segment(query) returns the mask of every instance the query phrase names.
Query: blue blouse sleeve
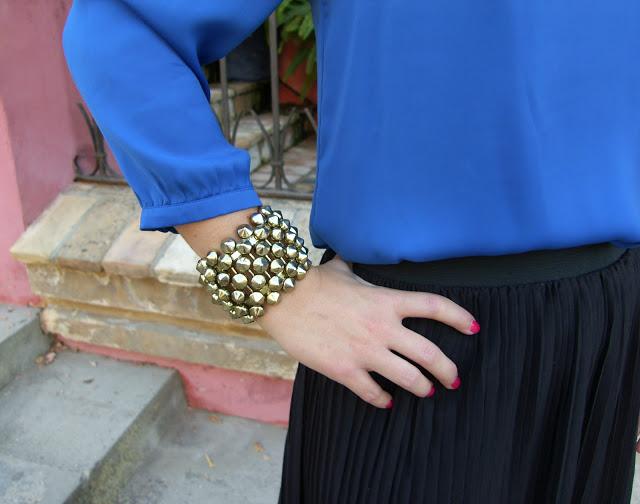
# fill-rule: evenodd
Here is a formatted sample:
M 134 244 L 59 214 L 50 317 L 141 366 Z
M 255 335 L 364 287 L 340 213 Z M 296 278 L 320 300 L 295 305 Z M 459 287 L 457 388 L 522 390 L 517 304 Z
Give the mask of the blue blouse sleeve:
M 252 33 L 269 15 L 281 0 L 74 0 L 63 29 L 62 45 L 66 62 L 74 82 L 110 147 L 126 179 L 142 207 L 140 229 L 176 232 L 174 225 L 202 220 L 259 205 L 261 201 L 250 180 L 250 157 L 247 151 L 231 145 L 226 139 L 210 106 L 210 89 L 201 65 L 220 59 Z

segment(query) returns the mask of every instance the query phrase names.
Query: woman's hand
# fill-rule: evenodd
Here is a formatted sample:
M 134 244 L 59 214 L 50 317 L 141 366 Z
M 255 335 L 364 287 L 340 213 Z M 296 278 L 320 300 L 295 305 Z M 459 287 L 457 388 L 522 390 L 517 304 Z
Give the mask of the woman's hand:
M 367 371 L 375 371 L 402 387 L 421 397 L 432 395 L 433 385 L 413 364 L 390 351 L 393 350 L 417 363 L 432 374 L 447 388 L 458 388 L 457 366 L 434 344 L 424 337 L 402 325 L 402 319 L 406 317 L 422 317 L 438 320 L 466 334 L 473 334 L 479 329 L 470 313 L 446 297 L 430 293 L 404 291 L 373 285 L 353 273 L 349 264 L 336 255 L 333 259 L 310 269 L 303 280 L 297 281 L 294 290 L 283 295 L 278 304 L 267 307 L 264 314 L 255 321 L 268 333 L 292 356 L 305 365 L 346 386 L 364 400 L 378 407 L 390 407 L 392 397 L 378 385 Z M 234 236 L 237 226 L 246 223 L 249 217 L 258 208 L 252 207 L 211 219 L 175 226 L 198 256 L 204 256 L 212 246 L 217 246 L 224 238 Z
M 365 401 L 382 408 L 391 407 L 391 396 L 378 385 L 367 371 L 372 370 L 420 397 L 431 396 L 434 386 L 416 366 L 391 352 L 392 349 L 422 366 L 448 388 L 453 389 L 459 386 L 457 367 L 438 347 L 426 338 L 402 325 L 403 317 L 422 317 L 438 320 L 466 334 L 473 334 L 480 329 L 471 314 L 448 298 L 437 294 L 399 290 L 371 284 L 353 273 L 348 263 L 337 255 L 329 261 L 310 269 L 305 278 L 297 282 L 293 291 L 282 296 L 279 303 L 268 307 L 256 322 L 294 358 L 305 365 L 346 386 Z

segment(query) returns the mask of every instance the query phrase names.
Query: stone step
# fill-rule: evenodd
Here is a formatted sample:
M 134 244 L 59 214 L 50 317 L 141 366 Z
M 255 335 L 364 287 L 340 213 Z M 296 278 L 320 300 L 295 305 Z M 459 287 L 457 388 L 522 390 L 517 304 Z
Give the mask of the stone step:
M 213 304 L 199 282 L 195 265 L 198 258 L 181 236 L 170 233 L 139 231 L 140 208 L 134 194 L 128 186 L 76 182 L 67 187 L 11 248 L 11 253 L 26 265 L 32 290 L 41 297 L 43 306 L 42 329 L 60 338 L 67 344 L 92 351 L 97 347 L 108 350 L 107 355 L 139 360 L 176 366 L 187 383 L 210 384 L 187 389 L 189 403 L 201 407 L 276 423 L 286 422 L 292 381 L 297 365 L 257 324 L 244 324 L 232 319 L 218 306 Z M 278 208 L 295 223 L 309 248 L 312 261 L 317 265 L 323 251 L 312 246 L 309 234 L 310 201 L 262 197 L 263 203 Z M 250 401 L 236 401 L 235 397 L 249 397 L 259 389 L 261 402 L 250 412 Z M 223 394 L 210 383 L 222 379 L 232 393 Z M 230 373 L 247 373 L 235 379 L 238 389 L 233 389 Z M 221 405 L 221 396 L 229 403 Z
M 151 366 L 142 366 L 70 351 L 60 351 L 52 363 L 33 367 L 16 378 L 0 392 L 0 500 L 3 504 L 84 502 L 96 504 L 113 503 L 117 494 L 150 451 L 155 448 L 170 424 L 185 407 L 179 379 L 174 371 Z
M 36 308 L 0 304 L 0 389 L 7 385 L 15 376 L 32 367 L 37 356 L 43 354 L 49 349 L 51 342 L 50 338 L 45 335 L 41 329 L 39 316 L 40 310 Z
M 277 502 L 280 485 L 282 462 L 286 430 L 281 427 L 267 425 L 241 418 L 192 410 L 187 410 L 181 421 L 174 424 L 161 443 L 146 459 L 116 500 L 116 504 L 172 504 L 183 503 L 272 504 Z
M 251 170 L 255 170 L 267 164 L 271 159 L 271 153 L 268 142 L 255 118 L 248 111 L 254 110 L 266 131 L 271 134 L 273 130 L 273 115 L 268 109 L 268 103 L 269 89 L 267 83 L 259 82 L 230 82 L 228 91 L 229 95 L 228 99 L 232 131 L 236 120 L 240 116 L 237 133 L 234 144 L 238 147 L 247 150 L 251 157 Z M 292 120 L 291 127 L 285 131 L 284 147 L 286 151 L 308 135 L 310 129 L 302 115 L 298 115 Z M 222 125 L 222 92 L 220 87 L 211 85 L 211 106 Z M 281 129 L 286 125 L 289 115 L 283 110 L 280 117 Z
M 229 83 L 228 92 L 228 98 L 230 118 L 233 119 L 248 112 L 251 108 L 257 112 L 261 111 L 268 105 L 269 89 L 268 82 L 246 82 L 236 81 Z M 223 99 L 222 90 L 219 84 L 210 84 L 210 103 L 218 118 L 222 119 L 222 109 Z
M 234 145 L 240 148 L 247 150 L 251 158 L 250 168 L 252 172 L 264 165 L 270 162 L 272 158 L 269 140 L 265 136 L 260 126 L 261 123 L 269 136 L 272 134 L 274 125 L 273 116 L 271 112 L 264 112 L 257 115 L 258 120 L 252 115 L 245 116 L 240 119 Z M 309 135 L 305 128 L 305 118 L 301 115 L 296 115 L 287 129 L 283 131 L 284 139 L 283 143 L 285 151 L 291 148 Z M 289 116 L 286 114 L 280 116 L 280 124 L 282 129 L 286 125 Z
M 308 137 L 287 150 L 284 154 L 284 163 L 286 179 L 292 184 L 292 189 L 299 192 L 312 194 L 315 188 L 317 168 L 316 151 L 316 137 Z M 257 189 L 265 187 L 274 187 L 275 183 L 273 179 L 271 181 L 272 169 L 271 165 L 267 163 L 260 166 L 252 171 L 251 178 L 254 185 Z

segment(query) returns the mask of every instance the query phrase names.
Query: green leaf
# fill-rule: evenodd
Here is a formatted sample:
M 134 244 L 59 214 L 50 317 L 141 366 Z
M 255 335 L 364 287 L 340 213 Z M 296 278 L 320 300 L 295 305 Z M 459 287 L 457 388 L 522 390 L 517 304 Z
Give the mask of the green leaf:
M 305 52 L 301 51 L 296 53 L 286 70 L 284 75 L 284 79 L 286 79 L 292 75 L 295 70 L 301 63 L 305 58 Z

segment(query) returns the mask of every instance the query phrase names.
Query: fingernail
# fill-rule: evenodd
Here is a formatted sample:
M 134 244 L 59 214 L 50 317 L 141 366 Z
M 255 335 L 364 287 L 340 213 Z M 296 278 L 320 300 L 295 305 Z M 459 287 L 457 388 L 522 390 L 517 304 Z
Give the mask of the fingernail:
M 390 399 L 386 406 L 386 409 L 388 409 L 392 408 L 393 404 L 393 399 Z
M 470 326 L 469 330 L 474 334 L 478 333 L 480 331 L 480 327 L 479 323 L 475 320 L 473 320 Z
M 453 389 L 457 389 L 460 385 L 461 382 L 460 377 L 456 377 L 454 381 L 451 384 L 451 388 Z
M 432 397 L 435 393 L 435 387 L 433 384 L 432 387 L 430 391 L 427 395 L 426 397 Z

